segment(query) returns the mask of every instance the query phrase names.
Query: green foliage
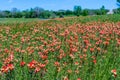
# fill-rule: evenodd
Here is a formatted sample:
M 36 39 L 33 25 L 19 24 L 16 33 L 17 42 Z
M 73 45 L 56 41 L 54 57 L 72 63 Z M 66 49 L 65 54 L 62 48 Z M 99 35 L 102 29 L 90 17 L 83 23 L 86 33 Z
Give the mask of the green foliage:
M 104 15 L 110 10 L 105 9 L 105 6 L 102 6 L 100 9 L 102 15 Z
M 116 3 L 119 8 L 120 6 L 120 0 L 117 0 L 117 3 Z
M 80 16 L 82 12 L 82 10 L 81 6 L 74 6 L 74 13 L 76 16 Z
M 82 15 L 85 16 L 89 15 L 89 10 L 88 9 L 84 9 L 82 12 Z
M 120 14 L 120 8 L 116 8 L 118 9 L 113 9 L 114 14 Z
M 16 8 L 13 8 L 11 11 L 7 10 L 0 11 L 0 18 L 42 18 L 43 19 L 54 18 L 62 16 L 77 16 L 84 15 L 82 16 L 93 15 L 106 15 L 109 10 L 105 9 L 105 6 L 103 6 L 99 9 L 82 9 L 81 6 L 74 6 L 74 9 L 72 10 L 62 10 L 54 11 L 44 10 L 43 8 L 37 7 L 29 9 L 28 9 L 21 11 Z M 116 10 L 113 12 L 118 13 L 119 13 L 119 12 L 118 8 L 116 12 Z

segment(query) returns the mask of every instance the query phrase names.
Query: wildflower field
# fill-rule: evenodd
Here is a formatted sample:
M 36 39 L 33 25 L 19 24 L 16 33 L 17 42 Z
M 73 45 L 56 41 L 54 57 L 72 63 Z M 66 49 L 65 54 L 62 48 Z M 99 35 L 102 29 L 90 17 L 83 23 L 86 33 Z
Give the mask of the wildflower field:
M 8 22 L 3 22 L 5 21 L 0 22 L 0 80 L 120 80 L 120 21 L 119 23 L 120 19 L 119 20 L 120 15 L 108 15 L 106 16 L 99 16 L 77 17 L 59 19 L 42 21 L 37 20 L 24 22 L 25 20 L 21 22 L 17 21 L 18 22 L 11 22 L 11 20 L 8 20 Z

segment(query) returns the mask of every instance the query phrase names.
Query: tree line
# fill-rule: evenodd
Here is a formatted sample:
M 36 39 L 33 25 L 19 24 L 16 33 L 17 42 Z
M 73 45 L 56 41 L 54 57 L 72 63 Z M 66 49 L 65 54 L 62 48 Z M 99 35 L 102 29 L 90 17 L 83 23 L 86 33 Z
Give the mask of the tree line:
M 81 16 L 94 15 L 103 15 L 108 14 L 106 13 L 110 11 L 107 9 L 106 10 L 104 6 L 103 6 L 99 9 L 82 9 L 81 6 L 74 6 L 74 9 L 72 10 L 62 10 L 54 11 L 46 10 L 42 8 L 38 7 L 33 8 L 20 11 L 19 9 L 15 8 L 14 8 L 10 10 L 4 10 L 0 11 L 0 18 L 44 18 L 42 19 L 54 18 L 58 17 L 63 18 L 65 16 L 78 16 L 83 15 Z M 118 10 L 114 10 L 115 13 L 119 11 L 120 11 L 120 10 L 116 9 Z

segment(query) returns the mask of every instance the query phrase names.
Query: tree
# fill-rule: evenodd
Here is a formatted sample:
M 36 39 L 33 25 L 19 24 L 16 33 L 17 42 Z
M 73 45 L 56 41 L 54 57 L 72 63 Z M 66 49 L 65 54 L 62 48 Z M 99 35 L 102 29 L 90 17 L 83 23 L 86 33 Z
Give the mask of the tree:
M 28 9 L 23 11 L 22 10 L 22 14 L 21 12 L 23 18 L 31 18 L 30 10 Z
M 19 18 L 22 17 L 21 13 L 17 8 L 13 8 L 11 11 L 11 17 L 15 18 Z
M 50 18 L 52 19 L 56 18 L 56 14 L 52 11 L 51 10 L 51 14 Z
M 107 9 L 106 11 L 105 6 L 103 6 L 100 8 L 101 14 L 101 15 L 105 15 L 107 13 Z
M 82 10 L 81 6 L 74 6 L 74 13 L 76 16 L 80 16 L 82 12 Z
M 47 9 L 46 11 L 45 11 L 40 14 L 40 18 L 42 18 L 46 19 L 50 18 L 51 14 Z
M 45 11 L 44 10 L 43 8 L 36 7 L 32 10 L 34 11 L 34 16 L 38 18 L 39 18 L 41 13 Z
M 117 0 L 117 3 L 116 3 L 120 8 L 120 0 Z
M 96 9 L 95 12 L 95 14 L 99 15 L 103 15 L 108 14 L 106 13 L 110 11 L 104 8 L 106 7 L 102 6 L 100 9 Z
M 113 13 L 116 14 L 120 14 L 120 8 L 116 8 L 118 9 L 113 9 Z
M 101 15 L 101 13 L 100 9 L 96 9 L 95 12 L 96 15 Z
M 88 9 L 88 14 L 91 15 L 96 15 L 96 9 Z
M 82 15 L 85 16 L 89 15 L 88 9 L 84 9 L 82 12 Z
M 73 11 L 69 10 L 66 10 L 65 13 L 65 15 L 73 15 Z

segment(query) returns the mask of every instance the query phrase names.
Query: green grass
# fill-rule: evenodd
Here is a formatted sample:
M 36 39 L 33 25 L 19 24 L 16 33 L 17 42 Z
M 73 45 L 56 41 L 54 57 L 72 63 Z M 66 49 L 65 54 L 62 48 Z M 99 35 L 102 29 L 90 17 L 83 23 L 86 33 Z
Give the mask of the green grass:
M 0 18 L 0 23 L 17 23 L 15 22 L 19 23 L 26 22 L 30 22 L 40 20 L 36 18 Z
M 98 21 L 105 22 L 105 21 L 112 22 L 116 22 L 120 21 L 120 17 L 119 19 L 120 15 L 118 14 L 114 14 L 112 15 L 104 15 L 90 16 L 83 16 L 77 17 L 73 16 L 69 17 L 71 16 L 67 16 L 63 19 L 68 19 L 69 20 L 68 18 L 72 18 L 70 20 L 73 19 L 77 21 L 75 22 L 82 22 L 83 23 L 90 22 L 95 21 L 93 22 L 97 21 L 98 23 Z M 37 18 L 0 18 L 0 24 L 5 24 L 18 23 L 31 22 L 37 21 L 41 21 L 41 19 Z M 52 19 L 55 20 L 57 19 Z M 52 20 L 51 18 L 50 20 Z
M 0 26 L 7 25 L 5 26 L 14 25 L 19 25 L 25 23 L 23 24 L 34 22 L 36 22 L 40 20 L 36 18 L 0 18 Z

